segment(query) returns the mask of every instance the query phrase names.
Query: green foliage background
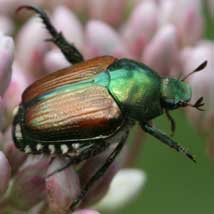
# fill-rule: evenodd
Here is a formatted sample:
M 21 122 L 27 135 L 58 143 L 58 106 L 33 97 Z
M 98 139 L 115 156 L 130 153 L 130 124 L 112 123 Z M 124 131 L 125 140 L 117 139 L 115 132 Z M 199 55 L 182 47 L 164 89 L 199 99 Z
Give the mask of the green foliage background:
M 142 149 L 137 161 L 137 166 L 145 171 L 148 177 L 145 187 L 140 196 L 136 200 L 123 210 L 118 213 L 125 214 L 136 214 L 140 213 L 149 214 L 202 214 L 214 213 L 214 162 L 209 162 L 206 151 L 206 140 L 195 131 L 183 112 L 178 111 L 173 114 L 177 124 L 177 130 L 174 139 L 178 142 L 191 150 L 196 156 L 198 164 L 194 164 L 182 155 L 175 152 L 151 137 L 148 137 Z M 204 10 L 204 14 L 206 26 L 205 33 L 206 38 L 214 40 L 214 19 L 208 14 L 208 10 L 205 6 Z M 169 131 L 169 124 L 166 118 L 162 116 L 155 121 L 156 126 L 165 131 Z

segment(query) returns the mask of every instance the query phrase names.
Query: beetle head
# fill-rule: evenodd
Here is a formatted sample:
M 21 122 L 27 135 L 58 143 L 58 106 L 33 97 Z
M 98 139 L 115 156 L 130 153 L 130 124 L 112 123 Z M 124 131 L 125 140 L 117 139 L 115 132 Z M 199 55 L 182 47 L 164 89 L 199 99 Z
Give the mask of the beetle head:
M 205 61 L 202 63 L 195 69 L 182 78 L 177 79 L 173 78 L 162 78 L 161 81 L 161 107 L 165 109 L 166 115 L 169 120 L 171 124 L 171 128 L 172 134 L 173 135 L 176 126 L 175 123 L 174 119 L 170 115 L 168 110 L 173 110 L 182 107 L 190 106 L 195 108 L 201 111 L 203 111 L 202 106 L 204 105 L 203 101 L 203 97 L 200 97 L 194 104 L 188 103 L 191 99 L 192 95 L 192 90 L 189 84 L 185 83 L 184 80 L 185 80 L 193 74 L 202 70 L 206 67 L 207 63 L 207 61 Z
M 161 101 L 162 107 L 166 109 L 167 110 L 172 110 L 181 107 L 190 106 L 195 108 L 201 111 L 203 111 L 204 110 L 200 107 L 204 105 L 203 101 L 203 97 L 201 97 L 194 103 L 196 104 L 190 104 L 189 102 L 192 96 L 192 91 L 190 85 L 189 85 L 183 81 L 193 74 L 202 70 L 206 67 L 207 63 L 207 61 L 205 61 L 202 63 L 195 69 L 180 80 L 179 79 L 169 78 L 162 78 L 161 85 Z
M 187 106 L 192 96 L 192 91 L 190 85 L 182 81 L 172 78 L 162 78 L 161 85 L 161 103 L 163 108 L 170 110 L 176 109 L 180 107 L 184 107 Z

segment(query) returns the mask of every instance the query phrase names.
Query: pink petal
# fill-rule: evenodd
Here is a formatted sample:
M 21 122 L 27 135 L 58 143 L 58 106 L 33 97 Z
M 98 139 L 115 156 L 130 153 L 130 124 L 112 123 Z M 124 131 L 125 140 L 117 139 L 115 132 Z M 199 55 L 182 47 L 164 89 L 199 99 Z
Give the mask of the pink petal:
M 11 132 L 11 128 L 10 130 L 9 128 L 4 136 L 4 139 L 3 150 L 10 164 L 12 169 L 12 173 L 14 174 L 25 160 L 26 158 L 26 154 L 22 152 L 17 149 L 12 138 Z
M 208 4 L 208 8 L 210 11 L 211 16 L 214 17 L 214 1 L 213 0 L 208 0 L 207 2 Z
M 73 214 L 101 214 L 99 212 L 95 210 L 83 209 L 82 210 L 78 210 L 74 212 L 71 213 Z
M 86 27 L 86 48 L 88 53 L 87 53 L 89 57 L 99 56 L 103 55 L 126 56 L 130 55 L 126 47 L 124 42 L 120 37 L 110 26 L 103 22 L 94 20 L 89 22 L 88 23 Z
M 3 31 L 3 34 L 10 35 L 13 33 L 14 29 L 14 24 L 10 18 L 5 16 L 2 16 L 1 14 L 0 19 L 0 28 L 2 33 Z
M 85 14 L 86 10 L 85 12 L 87 5 L 87 1 L 89 0 L 71 0 L 73 1 L 68 0 L 64 0 L 64 4 L 70 8 L 74 11 L 80 13 L 84 12 Z
M 161 11 L 159 16 L 159 20 L 160 26 L 163 26 L 169 24 L 174 24 L 176 17 L 174 16 L 176 12 L 175 9 L 177 2 L 169 0 L 164 0 L 166 1 L 161 1 L 159 10 Z
M 48 210 L 48 206 L 46 202 L 44 201 L 43 201 L 39 203 L 29 210 L 28 211 L 29 214 L 44 214 L 42 213 L 47 214 L 49 209 Z
M 122 0 L 101 0 L 103 1 L 97 0 L 89 0 L 88 3 L 89 15 L 93 18 L 102 20 L 112 25 L 116 25 L 122 20 L 126 5 L 126 1 Z
M 202 37 L 203 29 L 203 21 L 202 8 L 201 1 L 199 0 L 190 0 L 188 1 L 184 0 L 176 1 L 166 0 L 161 2 L 160 17 L 160 21 L 164 24 L 171 23 L 175 25 L 180 40 L 183 45 L 194 44 Z
M 45 183 L 45 176 L 47 168 L 49 164 L 49 160 L 50 158 L 42 156 L 37 155 L 35 156 L 30 156 L 30 154 L 25 162 L 16 174 L 14 178 L 14 182 L 11 191 L 10 203 L 11 203 L 16 207 L 20 209 L 25 209 L 25 210 L 29 209 L 33 206 L 34 206 L 41 201 L 45 199 L 46 194 Z
M 45 54 L 48 50 L 48 43 L 44 41 L 46 39 L 50 37 L 47 32 L 42 23 L 38 17 L 33 17 L 25 24 L 19 32 L 17 36 L 16 61 L 17 60 L 19 64 L 23 67 L 26 72 L 25 76 L 26 75 L 28 79 L 33 79 L 36 77 L 38 78 L 44 71 L 43 66 L 43 62 Z
M 0 35 L 0 73 L 0 95 L 2 96 L 6 90 L 11 79 L 12 69 L 13 58 L 14 52 L 14 43 L 12 38 L 2 35 Z
M 158 9 L 155 3 L 151 1 L 145 1 L 147 2 L 143 2 L 136 7 L 133 11 L 130 17 L 123 30 L 124 38 L 127 40 L 132 52 L 133 52 L 136 57 L 139 57 L 143 50 L 146 44 L 149 42 L 156 31 L 158 26 L 158 13 L 159 15 Z
M 5 0 L 7 1 L 3 0 L 0 0 L 0 14 L 10 15 L 14 15 L 15 11 L 16 10 L 18 6 L 26 4 L 29 4 L 30 5 L 36 1 L 32 0 Z
M 58 173 L 56 173 L 50 177 L 46 179 L 46 185 L 48 197 L 49 205 L 52 214 L 62 214 L 67 213 L 72 202 L 78 195 L 80 191 L 80 187 L 78 175 L 76 173 L 73 168 L 70 167 Z M 64 166 L 67 163 L 62 159 L 55 159 L 48 169 L 48 174 Z
M 161 28 L 152 40 L 147 46 L 143 55 L 143 62 L 151 67 L 163 76 L 169 75 L 170 72 L 174 65 L 178 64 L 179 55 L 178 48 L 176 31 L 174 26 L 172 25 L 168 25 Z
M 5 103 L 0 95 L 0 131 L 5 130 L 7 128 L 8 124 L 6 113 L 6 110 Z
M 48 72 L 52 72 L 71 66 L 71 64 L 66 60 L 64 56 L 61 52 L 61 51 L 55 49 L 50 51 L 46 54 L 44 62 L 45 64 L 46 69 Z
M 203 31 L 203 20 L 202 9 L 199 4 L 199 1 L 194 0 L 190 0 L 188 4 L 186 0 L 182 8 L 181 10 L 180 8 L 180 13 L 176 24 L 179 35 L 184 44 L 194 44 L 201 39 Z
M 14 64 L 13 69 L 12 78 L 8 88 L 4 96 L 4 102 L 7 108 L 7 113 L 9 118 L 10 116 L 10 119 L 14 116 L 13 113 L 14 108 L 20 104 L 21 98 L 22 93 L 27 86 L 28 86 L 30 82 L 27 78 L 26 74 L 23 68 L 19 67 L 19 65 L 18 64 Z
M 67 39 L 69 41 L 79 48 L 82 48 L 83 44 L 83 28 L 80 21 L 79 20 L 73 12 L 67 8 L 62 6 L 58 6 L 60 7 L 57 7 L 53 15 L 53 22 L 58 30 L 62 32 Z
M 0 185 L 0 198 L 2 197 L 6 190 L 7 190 L 10 179 L 11 173 L 11 168 L 9 163 L 7 159 L 2 151 L 0 151 L 0 176 L 1 180 Z

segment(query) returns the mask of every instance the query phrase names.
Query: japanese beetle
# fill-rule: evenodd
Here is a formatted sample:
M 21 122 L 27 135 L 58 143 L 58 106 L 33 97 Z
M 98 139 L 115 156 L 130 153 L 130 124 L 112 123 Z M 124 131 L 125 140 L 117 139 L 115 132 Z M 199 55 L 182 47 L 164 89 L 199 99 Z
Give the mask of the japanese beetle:
M 74 45 L 68 43 L 62 34 L 57 32 L 50 22 L 48 17 L 42 9 L 31 6 L 22 6 L 17 10 L 26 9 L 30 9 L 37 13 L 41 18 L 52 37 L 50 40 L 58 46 L 68 61 L 72 63 L 72 66 L 48 75 L 34 83 L 25 90 L 22 96 L 22 101 L 14 118 L 12 133 L 16 147 L 25 153 L 38 154 L 44 153 L 54 155 L 62 155 L 70 158 L 68 165 L 57 171 L 60 171 L 72 164 L 76 164 L 100 153 L 112 144 L 116 145 L 115 149 L 109 156 L 100 168 L 83 188 L 80 194 L 71 206 L 72 209 L 81 202 L 87 191 L 96 180 L 101 177 L 121 150 L 127 138 L 130 129 L 137 121 L 142 129 L 158 139 L 163 143 L 176 150 L 183 153 L 192 160 L 195 161 L 192 155 L 186 150 L 163 132 L 151 126 L 148 122 L 165 112 L 170 120 L 173 132 L 175 128 L 175 124 L 168 111 L 181 107 L 192 106 L 200 110 L 203 105 L 201 96 L 193 106 L 189 103 L 191 96 L 191 87 L 182 80 L 166 77 L 161 77 L 149 67 L 141 63 L 128 59 L 118 59 L 111 56 L 104 56 L 85 61 L 82 55 Z M 206 66 L 206 61 L 193 71 L 194 72 L 201 70 Z

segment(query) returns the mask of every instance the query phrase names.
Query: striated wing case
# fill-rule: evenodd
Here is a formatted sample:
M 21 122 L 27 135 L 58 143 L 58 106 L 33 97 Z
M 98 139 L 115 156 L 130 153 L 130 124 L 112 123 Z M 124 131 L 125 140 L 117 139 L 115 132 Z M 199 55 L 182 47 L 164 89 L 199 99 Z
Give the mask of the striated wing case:
M 34 139 L 47 140 L 54 140 L 73 139 L 77 140 L 84 139 L 105 138 L 110 136 L 122 126 L 123 121 L 120 109 L 106 88 L 95 84 L 92 77 L 97 74 L 105 70 L 115 59 L 111 57 L 102 57 L 78 64 L 72 67 L 47 76 L 31 85 L 25 92 L 23 96 L 23 108 L 25 109 L 24 120 L 25 128 Z

